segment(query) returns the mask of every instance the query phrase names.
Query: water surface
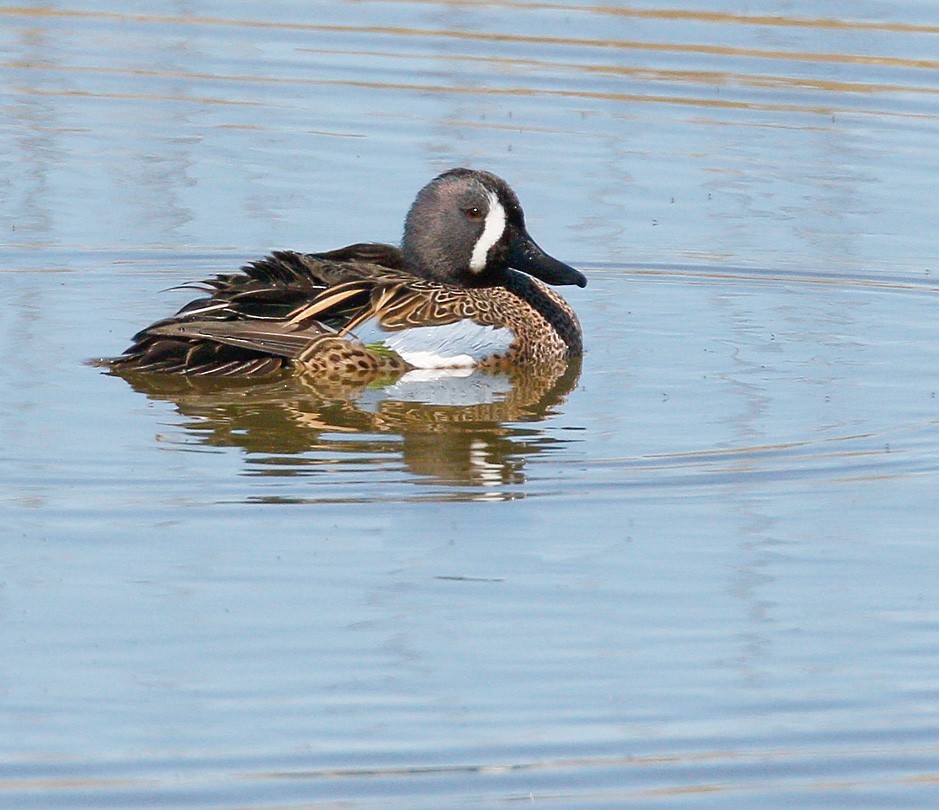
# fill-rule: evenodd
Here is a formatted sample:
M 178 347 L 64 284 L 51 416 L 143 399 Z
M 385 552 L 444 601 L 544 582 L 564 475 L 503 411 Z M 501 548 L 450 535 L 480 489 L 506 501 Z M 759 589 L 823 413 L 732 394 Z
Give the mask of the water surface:
M 915 807 L 939 803 L 939 551 L 939 339 L 935 188 L 939 182 L 939 20 L 931 3 L 834 2 L 609 6 L 566 2 L 428 2 L 111 4 L 78 2 L 0 8 L 0 272 L 5 291 L 0 319 L 0 514 L 0 805 L 13 807 L 358 808 Z M 324 250 L 359 240 L 396 241 L 413 193 L 434 174 L 456 164 L 491 169 L 513 183 L 537 241 L 590 276 L 588 288 L 564 290 L 582 319 L 588 349 L 583 364 L 552 380 L 474 374 L 455 383 L 339 392 L 302 379 L 224 386 L 111 378 L 83 361 L 123 350 L 135 330 L 183 304 L 191 293 L 168 288 L 232 269 L 273 249 Z

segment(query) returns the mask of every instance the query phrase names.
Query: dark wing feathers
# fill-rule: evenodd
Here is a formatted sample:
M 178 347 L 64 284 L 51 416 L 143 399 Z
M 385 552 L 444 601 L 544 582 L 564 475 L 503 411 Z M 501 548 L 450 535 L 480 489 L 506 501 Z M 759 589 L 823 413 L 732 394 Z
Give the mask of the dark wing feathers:
M 202 376 L 224 376 L 237 374 L 241 376 L 259 376 L 272 373 L 284 367 L 284 360 L 280 357 L 249 352 L 222 344 L 202 342 L 198 343 L 184 343 L 179 340 L 155 337 L 139 343 L 122 356 L 111 360 L 109 365 L 117 371 L 149 373 L 179 373 Z
M 283 321 L 244 321 L 190 320 L 186 321 L 173 321 L 147 329 L 148 335 L 187 341 L 199 344 L 218 343 L 291 359 L 296 358 L 309 344 L 312 340 L 325 334 L 333 334 L 332 330 L 317 325 L 298 331 L 295 326 Z
M 399 249 L 389 245 L 376 243 L 359 243 L 335 250 L 314 254 L 309 254 L 310 258 L 330 263 L 361 263 L 377 265 L 386 269 L 400 271 L 405 269 L 403 255 Z
M 264 374 L 286 367 L 319 339 L 343 331 L 369 317 L 376 303 L 392 301 L 413 276 L 402 272 L 403 264 L 400 251 L 392 246 L 364 243 L 317 255 L 282 251 L 244 266 L 239 274 L 220 274 L 191 287 L 209 294 L 184 305 L 175 316 L 158 321 L 135 335 L 133 345 L 122 355 L 108 362 L 115 370 L 178 373 L 203 375 Z

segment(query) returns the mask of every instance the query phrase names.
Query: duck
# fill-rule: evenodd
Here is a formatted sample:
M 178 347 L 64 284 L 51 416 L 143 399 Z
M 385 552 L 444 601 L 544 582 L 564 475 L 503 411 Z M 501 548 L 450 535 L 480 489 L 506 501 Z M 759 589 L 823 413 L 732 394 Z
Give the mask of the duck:
M 587 278 L 578 270 L 549 255 L 529 236 L 519 199 L 506 181 L 487 171 L 455 167 L 434 178 L 419 191 L 406 216 L 401 246 L 364 242 L 321 253 L 277 251 L 232 273 L 221 274 L 185 287 L 202 293 L 172 316 L 159 320 L 137 333 L 123 354 L 99 362 L 119 374 L 171 374 L 195 377 L 257 377 L 287 371 L 369 381 L 429 370 L 558 366 L 583 355 L 582 328 L 572 308 L 553 287 L 565 285 L 586 286 Z

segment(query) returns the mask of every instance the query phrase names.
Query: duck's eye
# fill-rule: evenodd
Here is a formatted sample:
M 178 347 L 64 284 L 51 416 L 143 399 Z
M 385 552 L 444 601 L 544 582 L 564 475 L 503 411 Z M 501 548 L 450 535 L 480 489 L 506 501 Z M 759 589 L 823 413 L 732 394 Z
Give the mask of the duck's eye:
M 472 207 L 464 211 L 468 219 L 473 220 L 477 220 L 482 219 L 484 215 L 482 210 L 478 207 Z

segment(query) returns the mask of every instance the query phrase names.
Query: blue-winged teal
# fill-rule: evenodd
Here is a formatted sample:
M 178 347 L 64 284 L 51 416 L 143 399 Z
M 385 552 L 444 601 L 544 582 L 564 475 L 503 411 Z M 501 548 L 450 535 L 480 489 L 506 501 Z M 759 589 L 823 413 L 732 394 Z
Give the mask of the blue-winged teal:
M 546 254 L 528 235 L 518 198 L 505 181 L 488 172 L 457 168 L 441 174 L 419 192 L 407 216 L 401 249 L 381 244 L 357 244 L 325 253 L 276 252 L 243 268 L 241 273 L 219 275 L 196 286 L 210 295 L 187 304 L 176 315 L 144 328 L 124 354 L 104 362 L 116 371 L 179 373 L 189 375 L 259 375 L 290 367 L 324 374 L 372 377 L 415 369 L 556 364 L 581 355 L 583 338 L 577 317 L 561 296 L 544 284 L 585 286 L 586 278 L 576 270 Z

